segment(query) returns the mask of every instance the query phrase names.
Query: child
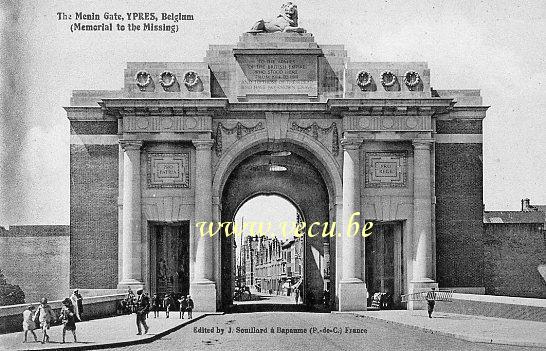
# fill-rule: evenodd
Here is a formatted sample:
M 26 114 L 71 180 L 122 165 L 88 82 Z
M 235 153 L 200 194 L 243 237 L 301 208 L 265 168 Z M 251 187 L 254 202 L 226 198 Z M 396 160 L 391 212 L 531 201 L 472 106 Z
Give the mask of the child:
M 192 311 L 194 307 L 194 303 L 189 294 L 187 297 L 187 307 L 186 309 L 188 313 L 188 319 L 192 319 Z
M 38 312 L 39 318 L 40 326 L 43 333 L 43 337 L 41 343 L 49 342 L 49 336 L 46 331 L 49 329 L 52 322 L 54 318 L 54 313 L 51 307 L 47 303 L 47 299 L 42 297 L 41 303 L 38 307 L 37 314 Z
M 155 293 L 152 298 L 151 303 L 151 307 L 154 313 L 154 318 L 160 317 L 159 316 L 159 311 L 161 303 L 157 293 Z
M 170 294 L 166 294 L 163 300 L 164 307 L 166 312 L 166 318 L 169 318 L 169 314 L 170 310 L 174 303 L 172 298 Z
M 62 343 L 65 343 L 65 339 L 66 331 L 69 330 L 72 332 L 74 338 L 74 342 L 77 343 L 76 335 L 75 330 L 76 332 L 76 327 L 75 323 L 76 319 L 76 314 L 74 310 L 74 306 L 69 298 L 65 298 L 62 303 L 63 305 L 61 311 L 61 318 L 63 325 Z
M 36 327 L 36 325 L 34 321 L 34 306 L 30 305 L 29 305 L 25 311 L 23 313 L 23 321 L 24 339 L 23 343 L 27 343 L 27 337 L 28 331 L 30 331 L 34 337 L 34 341 L 37 342 L 37 337 L 34 331 Z
M 180 319 L 182 319 L 184 318 L 184 314 L 187 308 L 187 303 L 186 296 L 182 295 L 183 296 L 179 299 L 180 309 Z

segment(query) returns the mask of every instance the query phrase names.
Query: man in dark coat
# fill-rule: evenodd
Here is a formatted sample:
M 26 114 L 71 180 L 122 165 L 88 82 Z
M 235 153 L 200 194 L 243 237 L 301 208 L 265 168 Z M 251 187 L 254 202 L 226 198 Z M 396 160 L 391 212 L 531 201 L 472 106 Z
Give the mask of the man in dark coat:
M 179 300 L 179 307 L 180 315 L 180 319 L 183 319 L 188 306 L 186 296 L 183 295 Z
M 436 288 L 432 287 L 432 290 L 427 293 L 426 298 L 427 303 L 428 307 L 428 312 L 429 318 L 432 318 L 432 314 L 434 309 L 435 303 L 435 298 L 436 296 L 435 289 Z
M 144 328 L 145 335 L 149 329 L 146 323 L 146 317 L 149 310 L 150 302 L 147 296 L 143 294 L 143 289 L 137 290 L 136 313 L 136 320 L 138 332 L 137 335 L 142 335 L 141 324 Z
M 161 304 L 161 301 L 157 294 L 158 293 L 155 293 L 152 298 L 151 301 L 151 306 L 152 310 L 154 313 L 154 318 L 160 317 L 159 316 L 159 312 Z
M 193 300 L 192 300 L 190 295 L 188 295 L 187 298 L 187 307 L 186 309 L 188 313 L 188 319 L 192 319 L 192 312 L 194 308 L 194 304 Z

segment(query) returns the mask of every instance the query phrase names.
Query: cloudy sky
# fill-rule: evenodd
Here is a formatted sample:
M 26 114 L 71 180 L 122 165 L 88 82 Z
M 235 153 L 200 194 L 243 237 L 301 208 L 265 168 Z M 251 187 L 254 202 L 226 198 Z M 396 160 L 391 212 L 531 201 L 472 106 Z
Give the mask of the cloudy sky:
M 71 92 L 75 89 L 121 89 L 123 82 L 123 70 L 127 61 L 202 61 L 208 44 L 234 44 L 256 19 L 271 17 L 283 2 L 190 0 L 164 1 L 88 1 L 14 0 L 2 2 L 0 16 L 2 23 L 2 65 L 0 79 L 3 90 L 2 117 L 2 184 L 3 224 L 67 224 L 69 220 L 69 126 L 63 106 L 68 106 Z M 344 44 L 352 61 L 427 61 L 431 72 L 431 85 L 437 89 L 481 89 L 484 103 L 491 106 L 484 124 L 484 200 L 488 210 L 519 209 L 520 198 L 529 197 L 532 203 L 546 204 L 546 138 L 546 95 L 543 88 L 546 78 L 546 6 L 544 0 L 514 1 L 460 1 L 399 0 L 393 1 L 298 1 L 300 24 L 314 35 L 319 44 Z M 194 15 L 196 21 L 181 23 L 179 33 L 107 32 L 70 33 L 70 21 L 58 21 L 57 12 L 72 14 L 78 11 L 93 12 L 102 15 L 106 12 L 180 12 Z

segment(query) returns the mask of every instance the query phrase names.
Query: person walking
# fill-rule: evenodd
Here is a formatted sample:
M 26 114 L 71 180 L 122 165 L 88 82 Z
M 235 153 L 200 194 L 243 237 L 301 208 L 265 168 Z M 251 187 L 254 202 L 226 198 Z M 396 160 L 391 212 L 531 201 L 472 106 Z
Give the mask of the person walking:
M 146 316 L 149 309 L 149 300 L 147 296 L 143 295 L 143 289 L 137 290 L 136 311 L 136 320 L 138 332 L 137 335 L 141 335 L 142 333 L 141 324 L 144 328 L 145 335 L 149 329 L 146 323 Z
M 187 306 L 186 310 L 188 313 L 188 319 L 192 319 L 192 311 L 194 307 L 194 303 L 189 294 L 187 297 Z
M 150 300 L 150 298 L 148 293 L 146 292 L 144 292 L 144 296 L 148 299 L 149 302 Z M 149 307 L 146 313 L 146 318 L 150 317 L 149 316 L 149 313 L 150 309 Z
M 47 332 L 50 328 L 51 323 L 54 319 L 54 313 L 46 298 L 42 298 L 37 310 L 38 318 L 43 335 L 41 343 L 49 342 L 49 336 Z
M 428 292 L 426 296 L 426 299 L 428 307 L 428 314 L 429 318 L 432 318 L 432 314 L 435 306 L 435 300 L 436 294 L 435 289 L 436 288 L 432 287 L 431 291 Z
M 77 298 L 77 303 L 75 307 L 77 307 L 78 312 L 79 316 L 78 317 L 81 322 L 83 315 L 84 311 L 83 306 L 83 298 L 81 294 L 80 295 L 79 290 L 75 289 L 77 290 L 74 290 L 74 294 Z
M 167 293 L 164 298 L 163 301 L 163 306 L 165 309 L 166 314 L 166 318 L 169 318 L 170 310 L 173 307 L 174 303 L 170 293 Z
M 134 312 L 137 310 L 134 308 L 136 299 L 134 294 L 131 288 L 129 286 L 126 299 L 126 304 L 128 311 L 129 309 L 129 314 Z
M 298 304 L 300 296 L 300 292 L 299 287 L 298 287 L 294 289 L 295 303 Z
M 159 312 L 161 304 L 161 301 L 156 292 L 152 297 L 151 302 L 151 308 L 154 313 L 154 318 L 160 317 L 159 316 Z
M 78 305 L 78 299 L 77 294 L 76 296 L 78 290 L 74 290 L 72 294 L 69 299 L 71 301 L 73 308 L 77 321 L 81 321 L 81 316 Z
M 62 302 L 63 305 L 61 309 L 61 320 L 63 324 L 62 343 L 65 343 L 65 338 L 67 330 L 71 331 L 73 335 L 75 344 L 77 342 L 76 333 L 76 320 L 77 316 L 75 312 L 75 306 L 70 298 L 65 298 Z
M 24 339 L 23 343 L 27 343 L 27 335 L 29 331 L 31 332 L 34 337 L 34 341 L 37 342 L 37 336 L 34 331 L 35 328 L 36 330 L 36 325 L 34 321 L 34 310 L 35 310 L 34 306 L 30 305 L 29 305 L 25 311 L 23 313 L 23 323 Z
M 186 312 L 188 305 L 187 301 L 186 296 L 182 295 L 178 302 L 179 302 L 180 319 L 183 319 L 184 317 L 184 313 Z

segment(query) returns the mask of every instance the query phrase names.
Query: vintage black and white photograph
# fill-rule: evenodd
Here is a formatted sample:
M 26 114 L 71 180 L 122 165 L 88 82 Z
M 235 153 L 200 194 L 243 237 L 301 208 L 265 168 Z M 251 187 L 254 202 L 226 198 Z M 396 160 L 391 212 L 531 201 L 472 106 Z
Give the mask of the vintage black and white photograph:
M 114 0 L 4 0 L 0 2 L 0 349 L 5 350 L 415 350 L 546 350 L 546 176 L 546 3 L 540 0 L 518 1 L 429 0 L 309 1 Z

